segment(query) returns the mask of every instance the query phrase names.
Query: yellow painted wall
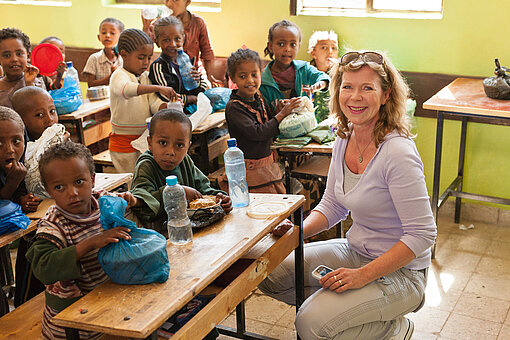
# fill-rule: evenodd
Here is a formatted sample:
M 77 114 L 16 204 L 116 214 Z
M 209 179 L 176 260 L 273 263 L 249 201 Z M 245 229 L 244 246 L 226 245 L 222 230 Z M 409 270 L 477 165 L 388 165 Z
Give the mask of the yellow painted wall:
M 304 42 L 298 57 L 307 60 L 307 40 L 314 30 L 334 29 L 340 36 L 343 44 L 355 49 L 374 49 L 386 51 L 398 68 L 407 71 L 456 74 L 474 76 L 490 76 L 494 68 L 493 59 L 498 56 L 504 65 L 510 66 L 510 45 L 508 41 L 510 26 L 505 24 L 510 10 L 510 1 L 444 0 L 444 17 L 438 20 L 329 17 L 289 16 L 289 1 L 275 0 L 222 0 L 222 10 L 218 13 L 199 13 L 207 22 L 216 55 L 225 56 L 243 44 L 262 53 L 266 43 L 268 27 L 275 22 L 284 18 L 294 21 L 302 28 Z M 67 8 L 18 5 L 0 5 L 0 20 L 2 27 L 19 27 L 36 42 L 49 35 L 58 35 L 68 46 L 91 47 L 102 47 L 96 38 L 99 21 L 108 16 L 118 17 L 129 27 L 140 27 L 139 10 L 104 6 L 101 0 L 72 0 L 72 6 Z M 510 197 L 510 131 L 507 127 L 470 124 L 468 128 L 468 139 L 466 156 L 465 191 L 497 196 Z M 417 145 L 424 162 L 426 178 L 431 192 L 435 138 L 435 119 L 416 118 Z M 444 142 L 442 187 L 446 187 L 456 174 L 460 122 L 447 122 Z

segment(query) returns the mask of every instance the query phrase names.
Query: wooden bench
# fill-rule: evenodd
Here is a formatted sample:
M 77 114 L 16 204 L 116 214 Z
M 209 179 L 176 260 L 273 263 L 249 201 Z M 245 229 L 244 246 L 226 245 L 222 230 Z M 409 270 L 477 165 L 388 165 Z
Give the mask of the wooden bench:
M 94 163 L 96 167 L 96 171 L 99 172 L 105 172 L 104 169 L 106 167 L 114 167 L 111 158 L 109 150 L 106 150 L 102 152 L 93 156 Z
M 45 302 L 44 291 L 38 295 L 7 314 L 0 318 L 0 339 L 41 339 L 42 318 Z

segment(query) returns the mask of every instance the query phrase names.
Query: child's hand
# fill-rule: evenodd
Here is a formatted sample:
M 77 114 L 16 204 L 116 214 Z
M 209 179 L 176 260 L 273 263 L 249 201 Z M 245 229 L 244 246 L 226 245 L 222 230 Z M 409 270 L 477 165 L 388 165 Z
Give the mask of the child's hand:
M 201 81 L 201 75 L 199 71 L 193 66 L 190 71 L 190 74 L 193 79 L 197 82 L 200 83 Z
M 60 78 L 61 78 L 64 72 L 66 71 L 67 67 L 65 62 L 64 61 L 60 61 L 58 65 L 56 70 L 57 72 L 57 77 Z
M 120 197 L 127 201 L 127 206 L 126 210 L 138 204 L 138 199 L 134 196 L 133 196 L 131 192 L 127 191 L 129 192 L 124 192 L 119 194 L 119 198 Z
M 287 231 L 293 227 L 294 227 L 294 225 L 290 220 L 286 219 L 273 229 L 272 234 L 276 236 L 283 236 Z
M 76 245 L 76 256 L 77 260 L 81 259 L 84 255 L 93 250 L 101 248 L 111 243 L 116 243 L 121 239 L 131 240 L 131 236 L 129 235 L 130 229 L 125 227 L 116 227 L 111 229 L 105 230 L 102 232 L 86 239 Z
M 30 193 L 28 194 L 20 197 L 20 204 L 22 208 L 23 212 L 33 212 L 37 211 L 37 209 L 42 199 L 33 195 L 34 194 Z
M 70 137 L 70 133 L 67 131 L 65 131 L 63 137 L 63 141 L 67 141 Z
M 18 186 L 25 177 L 27 172 L 27 170 L 23 163 L 19 162 L 20 161 L 13 160 L 13 161 L 9 163 L 5 166 L 6 174 L 6 182 L 9 181 L 13 181 Z
M 295 97 L 285 102 L 284 100 L 280 101 L 284 106 L 282 110 L 277 114 L 275 118 L 280 122 L 284 118 L 291 114 L 293 110 L 300 106 L 302 102 L 302 101 L 301 97 Z
M 29 86 L 33 85 L 34 82 L 36 77 L 39 73 L 39 69 L 36 67 L 32 65 L 27 64 L 27 65 L 24 72 L 25 85 Z
M 221 204 L 220 204 L 223 209 L 227 215 L 231 210 L 232 212 L 232 202 L 230 197 L 222 193 L 218 193 L 216 196 L 216 202 L 221 202 Z
M 152 40 L 155 41 L 154 30 L 154 22 L 159 18 L 153 19 L 145 19 L 143 16 L 143 10 L 141 10 L 141 18 L 143 27 L 142 30 L 149 35 Z
M 111 71 L 112 74 L 115 70 L 116 70 L 118 66 L 112 64 L 110 67 Z
M 192 201 L 196 199 L 202 198 L 202 194 L 197 190 L 193 188 L 186 186 L 182 186 L 185 192 L 186 197 L 187 201 Z
M 169 101 L 178 101 L 180 100 L 180 96 L 176 93 L 172 87 L 162 86 L 160 86 L 158 92 L 162 95 L 169 99 Z
M 327 83 L 324 81 L 320 81 L 310 86 L 303 85 L 302 88 L 302 92 L 307 94 L 307 95 L 311 97 L 311 95 L 315 92 L 322 90 L 322 89 L 327 87 Z

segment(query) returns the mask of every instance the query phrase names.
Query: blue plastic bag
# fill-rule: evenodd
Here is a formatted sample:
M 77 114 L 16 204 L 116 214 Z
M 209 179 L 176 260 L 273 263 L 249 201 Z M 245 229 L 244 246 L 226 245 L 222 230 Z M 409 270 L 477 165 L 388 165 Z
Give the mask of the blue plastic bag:
M 124 226 L 131 229 L 130 236 L 130 240 L 121 239 L 116 243 L 111 243 L 99 250 L 98 257 L 99 262 L 104 271 L 113 282 L 121 284 L 146 284 L 156 282 L 164 282 L 168 279 L 170 267 L 166 247 L 167 243 L 165 237 L 155 231 L 142 228 L 137 228 L 135 223 L 124 218 L 124 212 L 127 206 L 127 202 L 123 199 L 119 197 L 107 196 L 102 196 L 99 200 L 101 226 L 106 230 L 119 226 Z
M 50 90 L 49 92 L 53 99 L 55 107 L 57 111 L 58 115 L 62 115 L 76 111 L 82 104 L 82 100 L 80 95 L 81 91 L 80 86 L 74 78 L 70 76 L 65 76 L 62 88 L 55 90 Z
M 206 90 L 204 93 L 208 98 L 210 101 L 211 107 L 212 105 L 213 112 L 215 112 L 219 110 L 225 109 L 227 102 L 229 101 L 232 90 L 228 88 L 220 87 L 216 87 Z
M 7 234 L 15 231 L 21 229 L 26 229 L 31 222 L 29 218 L 22 213 L 21 206 L 9 200 L 0 200 L 0 235 Z

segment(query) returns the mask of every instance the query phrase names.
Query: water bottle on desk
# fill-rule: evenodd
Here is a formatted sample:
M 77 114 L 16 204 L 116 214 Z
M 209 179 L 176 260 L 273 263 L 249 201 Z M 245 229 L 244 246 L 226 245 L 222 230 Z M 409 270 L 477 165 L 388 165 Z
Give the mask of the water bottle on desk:
M 227 140 L 228 148 L 224 155 L 225 170 L 228 179 L 229 189 L 229 195 L 231 198 L 233 207 L 243 207 L 248 205 L 250 201 L 247 183 L 246 180 L 246 170 L 243 152 L 237 146 L 237 142 L 235 138 L 231 138 Z
M 199 83 L 192 77 L 191 72 L 193 65 L 192 65 L 188 55 L 183 51 L 182 47 L 178 49 L 178 55 L 176 59 L 183 84 L 186 90 L 189 91 L 198 87 Z
M 173 175 L 166 177 L 166 186 L 163 191 L 163 198 L 164 206 L 168 216 L 168 221 L 167 225 L 169 238 L 170 242 L 177 245 L 181 245 L 189 243 L 192 239 L 192 233 L 191 224 L 187 214 L 187 203 L 184 189 L 177 182 L 177 177 Z
M 67 69 L 66 73 L 66 77 L 69 76 L 75 80 L 79 90 L 80 88 L 80 98 L 82 101 L 83 103 L 83 97 L 81 91 L 80 82 L 78 72 L 73 66 L 73 62 L 71 61 L 67 62 L 66 63 Z

